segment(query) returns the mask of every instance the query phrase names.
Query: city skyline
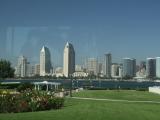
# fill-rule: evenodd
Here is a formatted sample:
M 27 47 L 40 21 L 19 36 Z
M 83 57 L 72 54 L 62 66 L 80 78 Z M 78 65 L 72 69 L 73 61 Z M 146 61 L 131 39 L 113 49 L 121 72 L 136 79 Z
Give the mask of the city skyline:
M 75 52 L 74 47 L 71 43 L 67 42 L 64 48 L 63 57 L 63 69 L 59 66 L 54 68 L 51 63 L 51 55 L 49 50 L 50 49 L 45 46 L 44 45 L 40 51 L 40 63 L 34 65 L 29 62 L 27 62 L 27 58 L 25 56 L 21 56 L 19 57 L 17 66 L 15 68 L 15 73 L 17 77 L 21 76 L 22 77 L 26 77 L 26 76 L 30 77 L 35 75 L 46 76 L 51 76 L 55 75 L 57 77 L 61 76 L 62 77 L 64 76 L 68 78 L 71 75 L 79 77 L 91 75 L 100 76 L 98 77 L 114 78 L 118 78 L 122 77 L 127 78 L 131 78 L 135 77 L 140 78 L 155 78 L 155 77 L 159 78 L 160 75 L 159 60 L 160 57 L 148 58 L 146 58 L 146 62 L 142 61 L 138 64 L 136 63 L 136 59 L 134 58 L 122 58 L 123 63 L 116 63 L 112 62 L 112 54 L 110 53 L 104 54 L 104 58 L 103 62 L 98 60 L 97 58 L 88 58 L 85 64 L 81 65 L 75 64 Z
M 8 2 L 1 0 L 0 3 L 0 15 L 3 16 L 0 20 L 0 42 L 2 43 L 0 46 L 0 57 L 9 59 L 15 63 L 19 55 L 23 55 L 27 57 L 30 61 L 35 63 L 39 62 L 39 58 L 38 53 L 42 46 L 45 45 L 49 47 L 52 54 L 52 59 L 56 58 L 57 60 L 53 63 L 58 66 L 62 66 L 63 62 L 63 46 L 69 39 L 76 49 L 76 60 L 77 64 L 81 64 L 86 57 L 103 58 L 103 54 L 110 51 L 113 55 L 113 61 L 117 62 L 121 62 L 121 58 L 128 57 L 135 58 L 139 61 L 144 60 L 149 57 L 160 56 L 159 40 L 160 36 L 158 31 L 160 31 L 160 26 L 159 19 L 160 21 L 159 13 L 160 7 L 159 9 L 160 1 L 140 0 L 130 1 L 126 0 L 118 1 L 119 0 L 111 1 L 107 1 L 103 0 L 97 1 L 95 0 L 91 1 L 87 0 L 77 1 L 63 1 L 65 0 L 57 1 L 58 0 L 53 1 L 47 0 L 45 3 L 40 0 L 38 2 L 34 2 L 23 0 L 16 2 Z

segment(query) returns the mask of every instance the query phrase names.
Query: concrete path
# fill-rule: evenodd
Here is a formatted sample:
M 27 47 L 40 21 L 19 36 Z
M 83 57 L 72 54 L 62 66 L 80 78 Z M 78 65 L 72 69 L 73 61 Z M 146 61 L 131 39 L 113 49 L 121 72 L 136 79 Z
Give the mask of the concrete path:
M 111 99 L 107 99 L 93 98 L 88 98 L 76 97 L 72 97 L 73 99 L 86 100 L 100 101 L 104 101 L 117 102 L 121 102 L 134 103 L 149 103 L 156 104 L 160 104 L 160 101 L 139 101 L 125 100 L 121 100 Z

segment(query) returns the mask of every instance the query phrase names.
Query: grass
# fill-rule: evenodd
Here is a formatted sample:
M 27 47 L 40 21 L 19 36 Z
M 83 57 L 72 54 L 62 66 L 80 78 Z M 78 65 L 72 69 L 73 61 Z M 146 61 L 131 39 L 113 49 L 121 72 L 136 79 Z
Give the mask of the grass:
M 0 120 L 105 120 L 103 119 L 110 120 L 159 120 L 160 118 L 160 104 L 134 103 L 115 102 L 101 101 L 80 100 L 76 100 L 71 98 L 66 98 L 65 107 L 59 110 L 46 111 L 29 113 L 25 113 L 7 114 L 0 114 Z M 145 100 L 160 101 L 160 96 L 158 95 L 146 92 L 132 91 L 119 91 L 121 92 L 115 91 L 83 91 L 78 93 L 74 94 L 74 96 L 86 97 L 101 98 L 111 98 L 118 99 L 139 100 Z
M 74 94 L 74 97 L 82 97 L 95 98 L 110 99 L 116 99 L 120 100 L 118 99 L 125 100 L 134 100 L 149 101 L 160 101 L 160 95 L 155 94 L 151 93 L 150 93 L 147 91 L 143 91 L 127 90 L 103 90 L 99 91 L 95 90 L 88 90 L 86 91 L 82 91 L 78 93 Z

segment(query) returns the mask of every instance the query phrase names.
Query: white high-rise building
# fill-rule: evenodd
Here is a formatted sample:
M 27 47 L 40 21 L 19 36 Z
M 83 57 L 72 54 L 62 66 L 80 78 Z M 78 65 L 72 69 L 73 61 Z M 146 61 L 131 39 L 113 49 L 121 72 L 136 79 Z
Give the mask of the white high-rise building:
M 64 48 L 63 63 L 63 73 L 65 77 L 69 77 L 71 75 L 75 72 L 75 53 L 74 48 L 72 44 L 67 42 Z
M 26 77 L 27 75 L 27 60 L 24 56 L 20 56 L 18 59 L 18 64 L 16 68 L 16 76 L 21 77 Z
M 105 54 L 104 65 L 104 76 L 106 76 L 108 78 L 112 77 L 111 76 L 111 69 L 112 61 L 112 57 L 111 53 L 107 53 L 109 54 Z
M 43 46 L 40 52 L 40 76 L 44 76 L 50 74 L 50 72 L 52 68 L 51 61 L 51 57 L 49 49 L 47 47 Z
M 156 57 L 156 77 L 160 78 L 160 57 Z

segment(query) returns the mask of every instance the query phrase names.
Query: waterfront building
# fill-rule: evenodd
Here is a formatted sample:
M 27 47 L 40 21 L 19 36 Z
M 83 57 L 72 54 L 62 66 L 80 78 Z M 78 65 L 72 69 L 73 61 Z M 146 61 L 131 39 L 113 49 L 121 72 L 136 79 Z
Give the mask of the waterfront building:
M 81 71 L 77 71 L 73 73 L 73 77 L 87 77 L 88 75 L 88 73 Z
M 98 74 L 101 76 L 103 72 L 103 64 L 102 63 L 98 63 Z
M 35 64 L 35 70 L 34 74 L 36 75 L 40 75 L 40 64 Z
M 119 77 L 119 66 L 120 68 L 119 64 L 115 63 L 113 63 L 111 67 L 111 77 L 115 78 L 113 77 Z
M 42 76 L 49 75 L 51 70 L 52 70 L 51 59 L 51 57 L 49 49 L 47 47 L 43 46 L 40 52 L 40 76 Z
M 146 76 L 146 62 L 145 61 L 141 61 L 139 67 L 139 68 L 136 74 L 137 77 L 145 78 Z
M 156 57 L 156 77 L 159 78 L 160 78 L 160 57 Z
M 149 78 L 154 78 L 156 75 L 156 59 L 154 58 L 147 58 L 146 67 L 146 76 Z
M 75 65 L 75 71 L 83 71 L 84 70 L 82 66 L 83 65 Z
M 136 59 L 130 58 L 123 58 L 123 77 L 135 77 L 136 75 Z
M 112 57 L 111 53 L 107 53 L 109 54 L 105 54 L 104 63 L 104 76 L 108 78 L 111 78 L 111 69 L 112 61 Z
M 132 58 L 133 71 L 133 77 L 136 77 L 137 67 L 136 63 L 136 59 Z
M 35 75 L 35 66 L 30 64 L 31 63 L 27 63 L 27 77 L 31 77 Z
M 67 42 L 64 48 L 63 59 L 63 73 L 65 77 L 68 77 L 72 75 L 75 71 L 75 52 L 74 48 L 72 44 Z
M 92 75 L 97 75 L 98 74 L 97 70 L 98 72 L 98 62 L 96 58 L 88 58 L 87 63 L 87 72 Z
M 120 65 L 119 68 L 119 77 L 122 78 L 123 76 L 123 72 L 122 65 Z
M 25 56 L 20 56 L 18 59 L 18 63 L 16 69 L 16 76 L 19 77 L 26 77 L 27 75 L 27 58 L 23 57 Z
M 54 76 L 55 75 L 57 77 L 63 77 L 63 68 L 61 67 L 57 67 L 55 70 Z

